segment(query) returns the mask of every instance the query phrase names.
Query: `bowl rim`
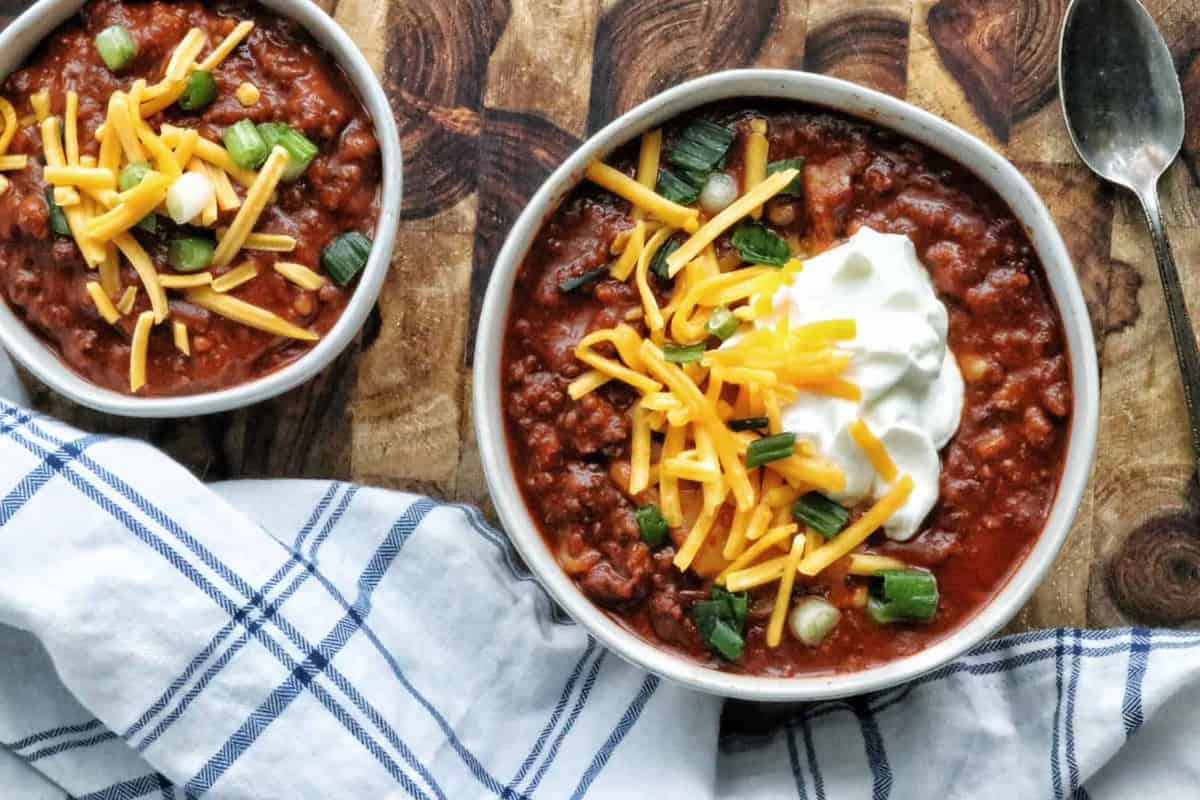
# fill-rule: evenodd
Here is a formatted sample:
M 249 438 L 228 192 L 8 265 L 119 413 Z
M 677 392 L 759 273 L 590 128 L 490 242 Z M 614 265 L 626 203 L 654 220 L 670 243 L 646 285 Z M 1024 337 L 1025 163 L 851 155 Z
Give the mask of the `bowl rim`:
M 711 694 L 760 701 L 806 701 L 831 699 L 875 691 L 901 684 L 944 665 L 994 633 L 1018 612 L 1045 576 L 1069 534 L 1090 475 L 1098 429 L 1099 387 L 1097 359 L 1085 302 L 1068 251 L 1047 208 L 1028 181 L 1010 162 L 972 135 L 930 113 L 888 95 L 835 78 L 787 70 L 749 69 L 720 72 L 687 82 L 648 99 L 592 135 L 541 185 L 508 234 L 493 270 L 483 302 L 474 356 L 473 414 L 482 463 L 490 493 L 507 533 L 541 584 L 566 612 L 624 660 L 682 685 Z M 813 104 L 868 121 L 918 141 L 969 169 L 1002 197 L 1025 227 L 1044 267 L 1063 324 L 1072 365 L 1073 409 L 1071 433 L 1059 487 L 1041 535 L 992 600 L 958 628 L 918 653 L 856 672 L 784 678 L 742 675 L 714 670 L 650 644 L 614 621 L 582 594 L 557 563 L 527 509 L 513 473 L 499 395 L 501 350 L 516 271 L 543 222 L 581 178 L 586 165 L 645 131 L 699 105 L 730 98 L 778 98 Z
M 372 119 L 381 154 L 382 180 L 379 211 L 371 254 L 351 298 L 333 327 L 311 350 L 283 368 L 243 384 L 199 394 L 164 397 L 140 397 L 123 394 L 97 385 L 79 375 L 0 298 L 0 346 L 25 368 L 54 391 L 85 407 L 119 416 L 139 418 L 167 418 L 210 414 L 245 407 L 277 396 L 311 379 L 341 354 L 361 330 L 382 289 L 390 264 L 399 225 L 402 193 L 402 156 L 396 123 L 382 85 L 359 48 L 333 19 L 310 0 L 255 0 L 276 15 L 297 21 L 341 68 Z M 43 39 L 86 4 L 87 0 L 39 0 L 0 34 L 0 79 L 18 68 Z

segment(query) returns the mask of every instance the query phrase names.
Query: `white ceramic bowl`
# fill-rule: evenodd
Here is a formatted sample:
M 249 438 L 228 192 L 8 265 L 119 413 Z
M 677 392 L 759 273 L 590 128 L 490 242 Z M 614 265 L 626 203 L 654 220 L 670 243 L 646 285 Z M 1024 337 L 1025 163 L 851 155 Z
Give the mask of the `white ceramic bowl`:
M 998 630 L 1021 608 L 1050 567 L 1069 532 L 1089 476 L 1097 434 L 1099 398 L 1097 359 L 1084 301 L 1066 249 L 1048 211 L 1031 186 L 1011 164 L 974 137 L 935 116 L 889 96 L 836 79 L 798 72 L 771 70 L 737 70 L 699 78 L 658 95 L 614 121 L 590 139 L 548 178 L 515 224 L 496 262 L 483 306 L 475 356 L 474 413 L 481 454 L 491 494 L 509 536 L 540 581 L 568 613 L 624 659 L 677 682 L 713 694 L 764 701 L 805 701 L 853 695 L 897 685 L 946 663 Z M 858 672 L 814 677 L 772 678 L 737 675 L 713 670 L 651 645 L 617 624 L 582 594 L 556 562 L 525 505 L 511 467 L 499 394 L 501 350 L 515 273 L 546 218 L 577 183 L 587 165 L 641 134 L 697 106 L 728 98 L 780 98 L 820 105 L 892 129 L 969 167 L 1007 202 L 1028 232 L 1043 263 L 1064 324 L 1073 375 L 1073 421 L 1062 481 L 1042 535 L 996 597 L 959 629 L 915 655 Z
M 0 345 L 22 365 L 57 392 L 81 404 L 104 412 L 133 417 L 180 417 L 208 414 L 246 406 L 278 395 L 306 381 L 334 360 L 347 346 L 361 328 L 378 297 L 389 266 L 399 220 L 402 189 L 402 160 L 395 120 L 380 83 L 361 52 L 336 22 L 309 0 L 262 0 L 261 4 L 280 16 L 298 21 L 341 66 L 373 120 L 382 158 L 382 195 L 371 255 L 355 290 L 340 319 L 310 352 L 283 368 L 251 382 L 222 390 L 179 397 L 145 398 L 126 395 L 92 384 L 71 369 L 0 300 Z M 34 48 L 49 34 L 86 4 L 81 0 L 40 0 L 0 34 L 0 79 L 19 68 Z

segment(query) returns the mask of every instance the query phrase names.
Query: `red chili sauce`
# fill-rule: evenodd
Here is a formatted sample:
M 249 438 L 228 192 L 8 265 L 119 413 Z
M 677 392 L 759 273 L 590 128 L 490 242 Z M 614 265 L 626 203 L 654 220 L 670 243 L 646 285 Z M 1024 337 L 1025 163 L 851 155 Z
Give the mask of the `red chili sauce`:
M 42 42 L 23 68 L 8 77 L 0 92 L 15 105 L 19 117 L 33 116 L 29 96 L 48 89 L 52 114 L 63 115 L 68 89 L 79 94 L 78 129 L 81 155 L 98 156 L 97 128 L 104 122 L 109 95 L 127 90 L 138 77 L 157 83 L 174 49 L 193 26 L 207 31 L 208 42 L 201 59 L 244 19 L 255 22 L 251 34 L 213 71 L 218 98 L 197 116 L 174 105 L 146 119 L 154 132 L 164 123 L 197 129 L 202 137 L 220 143 L 224 129 L 240 119 L 285 122 L 317 144 L 320 152 L 300 179 L 280 186 L 255 227 L 255 232 L 287 234 L 299 241 L 293 253 L 244 250 L 227 268 L 212 270 L 215 278 L 252 258 L 259 275 L 229 293 L 323 336 L 335 325 L 354 289 L 329 281 L 316 291 L 299 288 L 272 269 L 277 260 L 299 263 L 322 274 L 320 251 L 338 234 L 355 229 L 371 236 L 376 221 L 381 164 L 372 122 L 340 68 L 299 25 L 245 3 L 95 1 L 90 3 Z M 121 285 L 140 287 L 134 309 L 112 326 L 101 317 L 84 287 L 97 273 L 89 269 L 72 238 L 52 235 L 44 192 L 42 143 L 35 121 L 19 129 L 8 152 L 30 155 L 30 168 L 3 174 L 12 184 L 0 197 L 0 291 L 10 308 L 54 348 L 69 366 L 93 383 L 128 394 L 131 337 L 138 314 L 151 306 L 132 266 L 122 257 Z M 258 331 L 187 303 L 178 292 L 170 294 L 170 321 L 184 321 L 191 335 L 191 357 L 174 348 L 171 322 L 156 327 L 150 336 L 144 395 L 186 395 L 230 387 L 263 376 L 300 358 L 315 345 Z M 126 27 L 137 41 L 138 55 L 129 66 L 114 74 L 104 65 L 94 42 L 97 33 L 114 24 Z M 174 272 L 167 262 L 168 240 L 179 231 L 161 214 L 157 234 L 133 231 L 162 274 Z M 246 81 L 261 92 L 256 104 L 244 108 L 234 93 Z M 222 212 L 219 226 L 228 226 L 236 211 Z M 234 183 L 240 197 L 246 190 Z
M 720 106 L 697 112 L 738 130 L 725 168 L 739 178 L 751 115 L 769 119 L 770 160 L 804 157 L 804 198 L 777 197 L 768 202 L 763 219 L 780 234 L 800 239 L 810 256 L 835 244 L 863 226 L 910 237 L 949 313 L 949 342 L 967 382 L 960 428 L 942 454 L 939 502 L 911 542 L 894 544 L 877 531 L 862 549 L 895 557 L 936 573 L 941 603 L 930 623 L 876 624 L 855 603 L 855 590 L 868 579 L 848 575 L 845 558 L 810 580 L 798 575 L 793 596 L 821 595 L 842 611 L 840 623 L 818 647 L 807 647 L 785 631 L 780 647 L 767 648 L 764 635 L 777 589 L 776 583 L 751 591 L 743 657 L 732 663 L 716 657 L 702 641 L 688 611 L 693 603 L 708 596 L 711 582 L 671 564 L 683 532 L 672 530 L 673 544 L 653 552 L 641 539 L 633 512 L 647 498 L 627 496 L 631 407 L 638 393 L 615 380 L 573 402 L 565 388 L 587 368 L 572 355 L 577 342 L 589 331 L 615 326 L 640 305 L 634 285 L 606 278 L 565 294 L 558 284 L 611 262 L 610 246 L 616 233 L 631 226 L 628 203 L 585 181 L 549 217 L 518 272 L 504 344 L 502 396 L 514 469 L 526 501 L 550 548 L 586 595 L 624 625 L 651 642 L 720 669 L 764 676 L 853 671 L 918 652 L 962 625 L 998 592 L 1038 538 L 1056 493 L 1069 436 L 1071 406 L 1070 370 L 1062 326 L 1041 265 L 1022 227 L 999 197 L 963 166 L 892 132 L 808 106 L 765 102 Z M 607 160 L 632 175 L 637 158 L 636 141 Z M 670 148 L 688 119 L 666 125 L 664 152 Z M 661 306 L 668 302 L 672 286 L 652 276 Z M 730 521 L 726 512 L 711 536 L 723 540 Z M 728 252 L 728 233 L 717 242 L 718 255 Z

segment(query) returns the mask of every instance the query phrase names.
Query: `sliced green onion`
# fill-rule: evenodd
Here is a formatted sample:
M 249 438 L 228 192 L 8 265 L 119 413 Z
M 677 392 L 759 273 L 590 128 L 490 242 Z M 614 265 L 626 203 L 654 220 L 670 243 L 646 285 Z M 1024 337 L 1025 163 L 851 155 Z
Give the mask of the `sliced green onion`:
M 324 248 L 321 257 L 322 266 L 339 285 L 346 286 L 366 266 L 372 246 L 371 239 L 357 231 L 351 231 L 340 235 Z
M 769 426 L 769 419 L 765 416 L 751 417 L 737 419 L 732 419 L 727 422 L 727 427 L 732 431 L 741 431 L 765 429 Z
M 850 511 L 819 492 L 813 491 L 802 496 L 794 503 L 792 512 L 794 519 L 814 529 L 828 539 L 833 537 L 845 527 L 850 517 Z
M 318 146 L 301 133 L 284 123 L 272 122 L 258 125 L 259 133 L 267 144 L 268 152 L 276 146 L 282 147 L 288 152 L 289 160 L 282 176 L 283 181 L 294 181 L 302 175 L 319 152 Z
M 691 610 L 693 620 L 707 645 L 728 660 L 735 660 L 741 656 L 744 648 L 743 636 L 748 608 L 748 595 L 744 592 L 732 594 L 717 586 L 712 586 L 709 600 L 699 601 L 693 604 Z
M 100 32 L 95 39 L 95 44 L 100 55 L 109 70 L 116 72 L 127 66 L 136 56 L 138 52 L 137 44 L 130 32 L 122 26 L 114 25 Z
M 170 242 L 168 250 L 168 261 L 175 270 L 186 273 L 199 272 L 209 267 L 212 261 L 215 248 L 214 240 L 205 237 L 197 236 L 182 236 L 174 239 Z
M 661 547 L 667 540 L 669 532 L 669 526 L 659 507 L 655 504 L 651 503 L 638 508 L 635 512 L 635 518 L 638 524 L 642 540 L 652 548 Z
M 796 437 L 794 433 L 783 433 L 762 438 L 750 443 L 747 449 L 746 464 L 747 468 L 754 468 L 770 462 L 787 458 L 793 454 Z
M 720 307 L 713 310 L 706 323 L 706 329 L 709 334 L 724 341 L 728 339 L 736 333 L 739 323 L 737 319 L 729 309 Z
M 808 646 L 815 647 L 824 640 L 837 624 L 840 618 L 840 611 L 821 597 L 807 597 L 796 603 L 789 616 L 789 626 L 792 633 L 796 638 Z
M 196 70 L 190 74 L 183 93 L 177 102 L 180 108 L 185 111 L 200 111 L 207 107 L 217 98 L 217 87 L 215 81 L 210 72 L 202 70 Z
M 589 271 L 577 276 L 564 280 L 559 283 L 559 290 L 564 293 L 573 291 L 584 285 L 599 279 L 606 275 L 610 269 L 606 266 Z
M 805 161 L 803 158 L 791 158 L 768 163 L 766 173 L 769 176 L 778 172 L 790 169 L 797 169 L 801 172 L 783 189 L 778 194 L 785 195 L 804 196 L 804 178 L 803 173 Z
M 730 239 L 731 244 L 738 250 L 743 262 L 772 266 L 782 266 L 790 260 L 791 252 L 788 243 L 763 224 L 747 220 L 741 223 L 734 231 Z
M 231 157 L 238 166 L 244 169 L 251 170 L 259 168 L 269 155 L 270 149 L 253 122 L 248 119 L 242 119 L 227 128 L 223 135 L 223 142 Z
M 727 660 L 734 661 L 740 657 L 744 650 L 745 643 L 742 635 L 735 631 L 729 624 L 722 620 L 718 620 L 707 637 L 710 647 Z
M 147 173 L 153 170 L 151 166 L 147 161 L 136 161 L 126 164 L 121 170 L 118 177 L 118 187 L 121 192 L 127 191 L 139 185 L 143 180 Z
M 671 238 L 666 241 L 660 246 L 650 264 L 649 270 L 660 278 L 666 279 L 670 278 L 667 258 L 682 245 L 678 239 Z
M 664 346 L 663 353 L 666 361 L 674 363 L 694 363 L 700 361 L 706 351 L 706 347 L 704 343 L 699 343 L 691 345 L 674 345 L 668 344 Z
M 56 202 L 54 196 L 54 187 L 46 186 L 45 195 L 49 211 L 49 222 L 51 230 L 54 234 L 62 236 L 71 236 L 72 234 L 65 212 Z
M 158 228 L 158 215 L 152 212 L 135 224 L 135 228 L 152 234 L 157 232 Z
M 877 623 L 886 624 L 902 621 L 928 621 L 935 615 L 940 601 L 936 577 L 927 570 L 910 568 L 901 570 L 885 570 L 878 573 L 871 579 L 871 594 L 867 608 L 868 615 Z
M 695 202 L 699 196 L 707 180 L 707 176 L 702 173 L 697 175 L 685 170 L 673 170 L 665 166 L 660 168 L 656 188 L 656 192 L 672 202 L 682 205 L 689 205 Z
M 668 158 L 669 163 L 680 168 L 705 173 L 706 176 L 722 162 L 735 137 L 734 132 L 725 127 L 706 120 L 698 119 L 691 122 L 675 144 Z

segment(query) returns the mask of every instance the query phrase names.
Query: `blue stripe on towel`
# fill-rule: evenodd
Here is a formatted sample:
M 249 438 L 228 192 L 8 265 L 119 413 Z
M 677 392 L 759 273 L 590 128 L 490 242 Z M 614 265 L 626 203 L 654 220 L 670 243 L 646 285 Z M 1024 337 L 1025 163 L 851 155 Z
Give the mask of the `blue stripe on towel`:
M 39 760 L 73 750 L 92 746 L 117 739 L 117 735 L 110 731 L 106 731 L 84 739 L 61 742 L 41 749 L 27 755 L 17 755 L 24 761 L 31 764 Z
M 315 694 L 320 688 L 315 679 L 322 674 L 359 629 L 365 616 L 369 613 L 370 597 L 385 573 L 399 554 L 408 538 L 433 507 L 433 503 L 423 500 L 413 504 L 400 518 L 380 545 L 359 578 L 361 594 L 355 604 L 306 658 L 249 716 L 240 727 L 187 784 L 187 789 L 198 794 L 206 793 L 230 769 L 258 738 L 306 688 L 311 687 Z M 366 735 L 356 721 L 346 715 L 344 722 L 387 768 L 394 778 L 414 797 L 423 798 L 428 796 Z M 445 797 L 431 775 L 415 761 L 403 743 L 398 743 L 407 759 L 420 773 L 439 798 Z
M 263 609 L 262 615 L 246 624 L 243 631 L 217 661 L 211 665 L 171 712 L 135 747 L 139 752 L 143 752 L 162 736 L 186 711 L 191 704 L 232 660 L 251 639 L 254 633 L 271 619 L 306 581 L 313 571 L 306 568 L 300 572 L 278 597 L 268 602 Z M 357 491 L 356 487 L 351 487 L 343 496 L 337 507 L 323 528 L 322 534 L 314 545 L 313 554 L 345 512 Z M 293 554 L 256 596 L 254 606 L 261 605 L 261 598 L 270 594 L 276 586 L 301 561 Z M 303 530 L 297 541 L 303 541 L 305 535 Z M 229 623 L 222 630 L 231 629 Z M 248 614 L 251 608 L 243 607 Z
M 1122 714 L 1126 738 L 1130 737 L 1139 730 L 1144 721 L 1142 702 L 1142 688 L 1147 668 L 1153 633 L 1150 629 L 1134 628 L 1132 632 L 1125 692 L 1122 707 Z
M 556 758 L 560 747 L 573 728 L 581 712 L 586 705 L 591 691 L 595 683 L 599 672 L 608 653 L 607 650 L 602 649 L 589 671 L 577 700 L 570 714 L 551 747 L 545 759 L 524 791 L 525 795 L 532 795 L 536 790 L 544 776 Z
M 795 739 L 796 733 L 794 719 L 787 719 L 784 723 L 784 733 L 789 760 L 789 765 L 799 800 L 807 800 L 807 792 L 803 772 L 799 759 L 799 754 Z
M 149 794 L 157 790 L 164 793 L 171 788 L 171 783 L 164 775 L 153 773 L 113 784 L 103 789 L 75 798 L 75 800 L 134 800 Z
M 589 634 L 586 648 L 570 674 L 546 724 L 537 738 L 531 750 L 514 776 L 504 788 L 503 797 L 507 800 L 517 797 L 513 788 L 523 780 L 536 761 L 550 735 L 554 730 L 573 693 L 575 685 L 580 677 L 587 662 L 596 650 L 597 641 Z
M 99 435 L 89 435 L 69 443 L 60 443 L 55 451 L 43 451 L 39 465 L 25 475 L 9 493 L 0 500 L 0 528 L 4 527 L 44 486 L 69 463 L 80 456 L 90 446 L 107 438 Z M 5 430 L 15 437 L 16 426 Z
M 244 625 L 244 619 L 256 608 L 260 607 L 264 596 L 269 594 L 277 583 L 281 581 L 297 562 L 294 558 L 289 558 L 276 574 L 270 579 L 260 592 L 256 592 L 249 602 L 240 609 L 238 614 L 221 628 L 212 640 L 192 660 L 182 674 L 171 683 L 162 695 L 122 735 L 127 740 L 132 740 L 151 720 L 165 709 L 179 692 L 190 682 L 199 668 L 205 664 L 239 625 Z M 321 499 L 297 537 L 298 542 L 303 541 L 328 506 L 341 484 L 333 483 Z M 143 742 L 137 749 L 144 750 L 151 742 Z M 163 730 L 159 730 L 152 738 L 156 740 Z
M 1051 741 L 1051 765 L 1052 783 L 1055 800 L 1062 798 L 1062 779 L 1059 758 L 1059 730 L 1062 714 L 1064 679 L 1064 672 L 1063 659 L 1064 650 L 1062 630 L 1055 630 L 1055 636 L 1056 644 L 1054 649 L 1055 665 L 1056 704 L 1053 716 L 1053 725 Z
M 1082 662 L 1082 643 L 1076 632 L 1072 647 L 1072 667 L 1067 692 L 1065 716 L 1065 738 L 1066 758 L 1068 774 L 1068 794 L 1073 797 L 1079 782 L 1079 771 L 1075 751 L 1074 725 L 1075 703 Z
M 62 726 L 46 730 L 26 737 L 15 742 L 0 744 L 4 748 L 11 750 L 19 750 L 47 740 L 70 734 L 90 732 L 103 726 L 98 718 L 91 721 L 69 726 Z
M 809 721 L 807 717 L 801 719 L 801 724 L 806 754 L 817 800 L 825 800 L 825 794 L 823 778 L 815 752 L 815 745 Z
M 649 674 L 632 701 L 585 771 L 577 787 L 572 795 L 570 800 L 581 800 L 609 760 L 617 747 L 637 722 L 646 705 L 660 685 L 660 679 L 655 675 Z
M 865 698 L 856 698 L 849 703 L 859 723 L 864 743 L 864 748 L 873 780 L 872 800 L 888 800 L 894 780 L 881 733 L 874 715 Z

